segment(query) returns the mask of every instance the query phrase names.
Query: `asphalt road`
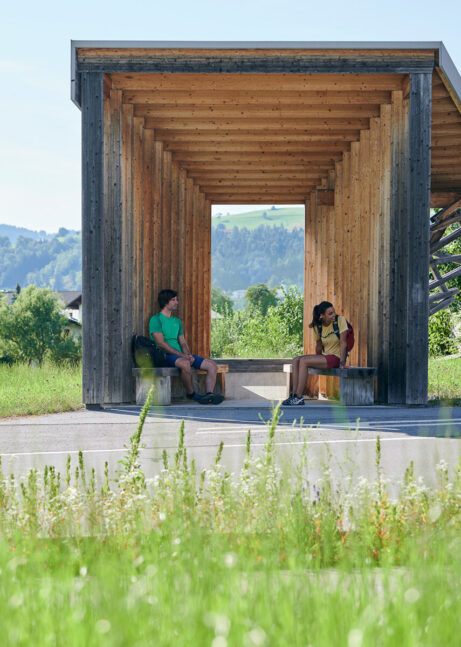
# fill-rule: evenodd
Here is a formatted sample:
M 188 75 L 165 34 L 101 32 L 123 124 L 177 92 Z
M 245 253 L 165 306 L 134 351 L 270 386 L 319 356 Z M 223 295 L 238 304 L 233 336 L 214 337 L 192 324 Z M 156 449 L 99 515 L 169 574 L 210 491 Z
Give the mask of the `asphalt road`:
M 461 453 L 461 408 L 417 407 L 345 407 L 317 401 L 304 407 L 283 408 L 275 436 L 275 449 L 279 464 L 291 471 L 304 455 L 308 465 L 306 474 L 311 482 L 317 479 L 327 463 L 335 479 L 364 477 L 371 479 L 376 475 L 375 457 L 377 436 L 381 440 L 382 469 L 388 477 L 391 491 L 396 491 L 406 468 L 413 460 L 416 476 L 422 476 L 426 485 L 435 486 L 437 482 L 436 465 L 443 459 L 452 470 L 459 461 Z M 112 475 L 119 467 L 118 461 L 123 458 L 129 438 L 136 430 L 140 408 L 132 406 L 94 411 L 84 410 L 60 414 L 4 420 L 0 421 L 0 453 L 5 473 L 25 474 L 32 467 L 42 469 L 47 463 L 64 472 L 67 455 L 71 455 L 73 466 L 77 464 L 78 451 L 82 449 L 88 469 L 95 468 L 97 475 L 102 475 L 105 461 L 109 462 Z M 185 405 L 151 409 L 143 430 L 142 464 L 147 476 L 152 476 L 161 470 L 163 449 L 172 457 L 177 446 L 180 422 L 185 421 L 185 437 L 189 458 L 194 458 L 199 469 L 205 469 L 213 463 L 220 441 L 224 442 L 223 463 L 228 471 L 238 472 L 244 459 L 247 433 L 251 430 L 253 453 L 264 452 L 271 409 L 260 404 L 237 406 L 234 402 L 218 406 Z

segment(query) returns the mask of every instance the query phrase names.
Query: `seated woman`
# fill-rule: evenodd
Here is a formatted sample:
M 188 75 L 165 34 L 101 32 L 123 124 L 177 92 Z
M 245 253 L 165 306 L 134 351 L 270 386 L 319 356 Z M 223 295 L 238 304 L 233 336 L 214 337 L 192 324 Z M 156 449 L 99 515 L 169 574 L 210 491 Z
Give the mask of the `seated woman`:
M 326 300 L 313 308 L 313 319 L 309 326 L 313 331 L 316 342 L 316 354 L 299 356 L 294 358 L 292 366 L 292 377 L 293 391 L 287 399 L 282 402 L 282 406 L 304 405 L 303 393 L 306 385 L 308 368 L 325 369 L 346 368 L 348 326 L 345 317 L 336 315 L 333 305 Z M 337 320 L 337 328 L 339 332 L 339 339 L 334 327 L 335 320 Z

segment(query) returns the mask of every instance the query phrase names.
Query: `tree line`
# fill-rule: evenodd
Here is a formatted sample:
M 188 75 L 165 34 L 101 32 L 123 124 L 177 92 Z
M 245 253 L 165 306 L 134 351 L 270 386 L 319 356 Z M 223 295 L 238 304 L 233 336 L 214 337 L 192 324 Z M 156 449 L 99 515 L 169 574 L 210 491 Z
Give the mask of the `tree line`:
M 253 230 L 235 227 L 227 231 L 224 226 L 218 225 L 212 232 L 212 266 L 213 284 L 226 292 L 243 289 L 258 283 L 264 283 L 272 287 L 279 284 L 295 285 L 302 290 L 304 265 L 304 231 L 299 228 L 289 230 L 282 226 L 261 226 Z M 0 289 L 14 289 L 18 283 L 22 286 L 33 284 L 55 290 L 81 290 L 81 234 L 61 229 L 55 237 L 43 239 L 34 239 L 19 235 L 14 246 L 7 236 L 0 236 Z

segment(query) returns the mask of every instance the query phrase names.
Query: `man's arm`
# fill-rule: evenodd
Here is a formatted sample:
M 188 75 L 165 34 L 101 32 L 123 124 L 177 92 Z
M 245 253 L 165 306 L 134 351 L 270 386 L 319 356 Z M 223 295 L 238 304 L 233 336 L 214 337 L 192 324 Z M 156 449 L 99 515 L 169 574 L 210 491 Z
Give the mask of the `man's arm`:
M 181 348 L 186 358 L 190 360 L 191 364 L 193 363 L 194 359 L 185 339 L 184 335 L 180 334 L 178 337 L 178 341 Z
M 190 353 L 183 352 L 183 354 L 175 348 L 171 346 L 165 342 L 163 333 L 153 332 L 152 335 L 158 347 L 168 354 L 172 354 L 177 355 L 186 359 L 189 359 Z M 179 336 L 178 340 L 182 349 L 183 347 L 180 341 L 180 337 Z

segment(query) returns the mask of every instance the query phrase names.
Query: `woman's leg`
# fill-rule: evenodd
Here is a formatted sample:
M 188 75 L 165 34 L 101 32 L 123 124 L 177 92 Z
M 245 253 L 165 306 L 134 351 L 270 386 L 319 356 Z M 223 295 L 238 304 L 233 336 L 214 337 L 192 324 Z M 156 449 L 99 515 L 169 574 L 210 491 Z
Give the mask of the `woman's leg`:
M 298 398 L 302 398 L 306 383 L 307 382 L 308 368 L 328 369 L 327 359 L 322 355 L 306 355 L 296 358 L 298 360 L 297 377 L 297 381 L 294 380 L 294 362 L 293 365 L 293 388 Z
M 292 364 L 292 387 L 291 392 L 295 392 L 297 387 L 299 370 L 299 362 L 302 356 L 298 356 L 293 359 Z

